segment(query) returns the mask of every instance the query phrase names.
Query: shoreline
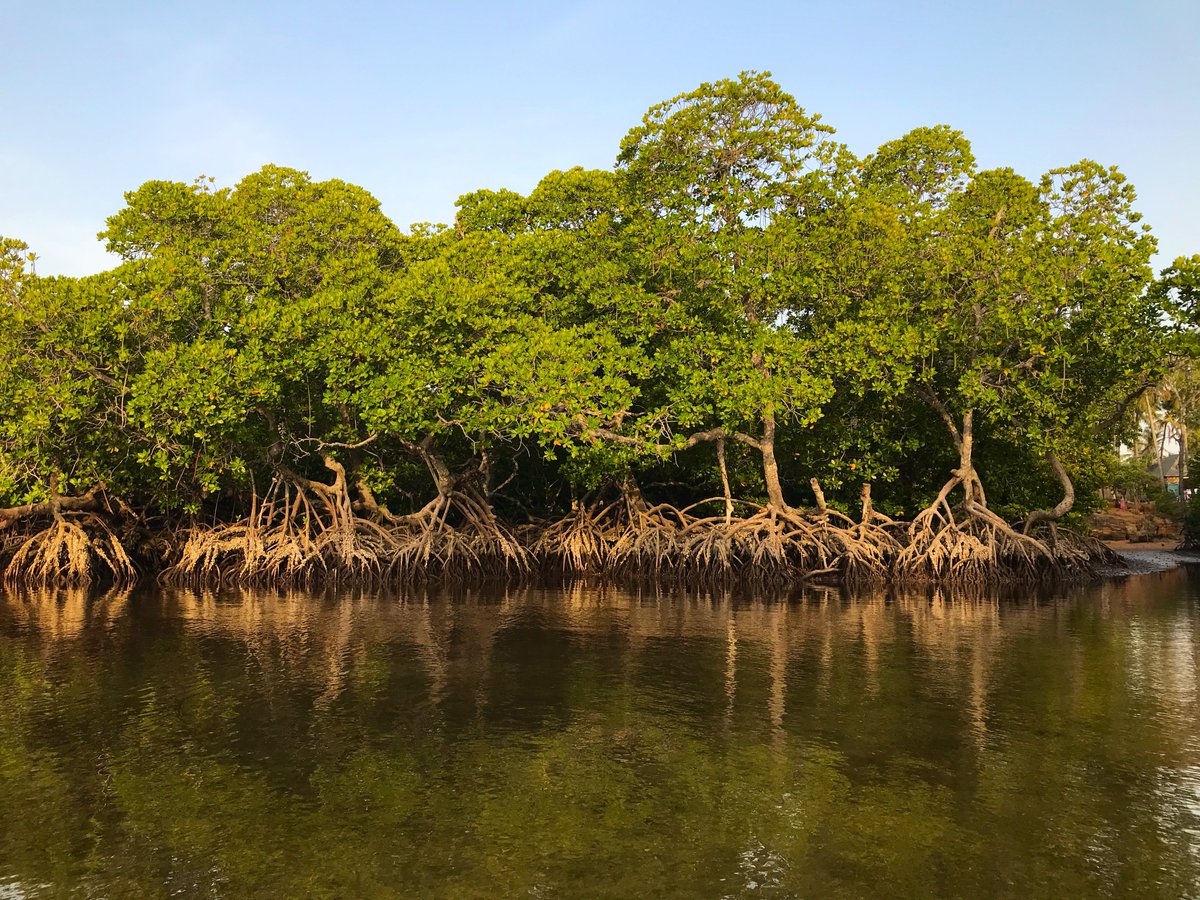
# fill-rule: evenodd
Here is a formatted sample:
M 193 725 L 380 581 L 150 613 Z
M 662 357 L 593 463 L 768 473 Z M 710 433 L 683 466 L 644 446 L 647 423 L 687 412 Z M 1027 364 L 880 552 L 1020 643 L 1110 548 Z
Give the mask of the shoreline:
M 1151 574 L 1170 570 L 1186 565 L 1200 565 L 1200 552 L 1181 550 L 1179 540 L 1154 542 L 1134 543 L 1123 541 L 1105 542 L 1108 547 L 1116 553 L 1125 561 L 1127 568 L 1123 570 L 1106 570 L 1100 573 L 1106 577 L 1119 577 L 1123 575 Z

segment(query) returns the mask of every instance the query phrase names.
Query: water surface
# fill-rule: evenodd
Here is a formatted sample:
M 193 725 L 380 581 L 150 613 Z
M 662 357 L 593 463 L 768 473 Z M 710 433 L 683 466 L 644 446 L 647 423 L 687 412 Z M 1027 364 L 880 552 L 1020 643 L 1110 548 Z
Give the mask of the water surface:
M 313 594 L 269 592 L 12 593 L 0 596 L 0 897 L 740 897 L 1200 897 L 1200 578 L 1178 571 L 1035 597 L 799 593 L 783 598 L 586 588 Z

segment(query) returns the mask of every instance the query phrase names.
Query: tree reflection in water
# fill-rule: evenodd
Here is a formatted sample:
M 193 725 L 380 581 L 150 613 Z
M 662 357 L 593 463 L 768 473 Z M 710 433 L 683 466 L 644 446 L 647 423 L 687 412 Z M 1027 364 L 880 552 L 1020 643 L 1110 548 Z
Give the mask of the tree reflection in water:
M 939 591 L 852 596 L 822 589 L 765 597 L 595 587 L 413 591 L 409 594 L 151 591 L 93 596 L 71 591 L 7 594 L 0 610 L 0 893 L 231 896 L 798 895 L 847 896 L 1197 896 L 1200 882 L 1200 744 L 1196 590 L 1187 573 L 1174 572 L 1038 596 L 949 596 Z

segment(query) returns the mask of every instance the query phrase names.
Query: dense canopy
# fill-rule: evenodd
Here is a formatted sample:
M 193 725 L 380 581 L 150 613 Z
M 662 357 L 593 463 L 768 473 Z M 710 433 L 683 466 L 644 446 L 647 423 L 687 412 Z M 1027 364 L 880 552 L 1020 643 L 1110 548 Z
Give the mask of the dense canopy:
M 1141 396 L 1159 381 L 1195 315 L 1193 265 L 1182 259 L 1156 283 L 1149 265 L 1155 242 L 1134 208 L 1134 191 L 1119 171 L 1085 159 L 1030 181 L 1010 169 L 979 170 L 965 136 L 946 126 L 917 128 L 860 160 L 765 73 L 702 85 L 652 109 L 622 142 L 613 170 L 552 172 L 528 195 L 484 189 L 461 197 L 455 224 L 397 229 L 363 188 L 269 165 L 231 188 L 153 181 L 132 192 L 100 235 L 122 264 L 91 278 L 37 278 L 19 240 L 0 243 L 0 550 L 9 578 L 37 581 L 131 580 L 152 571 L 181 580 L 286 581 L 324 576 L 374 578 L 556 571 L 774 577 L 897 575 L 916 578 L 1033 572 L 1087 563 L 1098 546 L 1055 527 L 1094 493 Z

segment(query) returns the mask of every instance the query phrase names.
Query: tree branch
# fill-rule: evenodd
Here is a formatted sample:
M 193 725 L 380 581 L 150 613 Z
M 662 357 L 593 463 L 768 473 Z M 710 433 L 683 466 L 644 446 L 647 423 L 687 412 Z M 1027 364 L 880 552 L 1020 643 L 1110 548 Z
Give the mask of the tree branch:
M 956 448 L 961 450 L 963 441 L 962 435 L 950 414 L 944 405 L 931 389 L 924 385 L 918 383 L 916 387 L 917 392 L 922 396 L 941 417 L 946 425 L 953 439 Z
M 374 433 L 365 439 L 356 443 L 331 442 L 327 442 L 315 437 L 298 439 L 296 444 L 307 443 L 316 443 L 318 451 L 323 451 L 329 449 L 338 449 L 357 450 L 369 445 L 375 441 L 378 437 L 378 433 Z
M 1063 498 L 1059 503 L 1049 510 L 1036 510 L 1029 512 L 1024 525 L 1023 531 L 1027 534 L 1033 525 L 1039 522 L 1058 520 L 1068 513 L 1073 506 L 1075 498 L 1075 492 L 1073 484 L 1064 468 L 1054 452 L 1049 450 L 1046 455 L 1047 460 L 1063 488 L 1064 494 Z
M 584 426 L 582 422 L 576 422 L 581 426 L 580 435 L 584 440 L 594 441 L 598 439 L 660 452 L 671 452 L 691 448 L 701 443 L 720 441 L 729 438 L 746 445 L 761 450 L 762 446 L 761 442 L 751 436 L 738 432 L 729 432 L 722 428 L 717 428 L 693 433 L 687 437 L 682 446 L 660 443 L 618 433 L 605 428 L 593 428 Z
M 97 484 L 80 497 L 64 497 L 56 495 L 50 500 L 8 508 L 0 508 L 0 527 L 6 527 L 23 519 L 44 515 L 50 515 L 58 511 L 75 511 L 94 512 L 102 508 L 98 494 L 105 488 L 102 484 Z

